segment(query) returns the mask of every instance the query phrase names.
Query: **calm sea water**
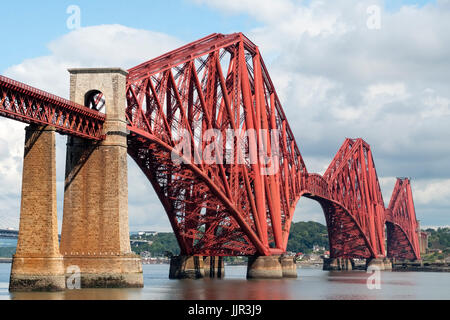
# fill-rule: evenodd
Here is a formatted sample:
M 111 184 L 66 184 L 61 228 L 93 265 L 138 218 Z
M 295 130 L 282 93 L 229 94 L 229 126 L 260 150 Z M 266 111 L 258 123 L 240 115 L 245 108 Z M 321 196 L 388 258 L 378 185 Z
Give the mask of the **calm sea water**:
M 17 239 L 4 239 L 0 238 L 0 247 L 16 247 L 17 245 Z
M 255 280 L 249 281 L 245 280 L 246 266 L 226 266 L 226 278 L 222 280 L 203 279 L 199 280 L 168 280 L 169 265 L 144 265 L 145 289 L 95 289 L 73 290 L 57 293 L 20 293 L 10 294 L 7 289 L 11 264 L 0 264 L 0 300 L 19 299 L 59 300 L 64 299 L 89 300 L 218 300 L 288 300 L 331 299 L 335 300 L 346 299 L 372 300 L 379 299 L 431 299 L 446 300 L 450 299 L 450 273 L 414 272 L 381 272 L 381 289 L 368 290 L 367 279 L 371 275 L 363 271 L 343 272 L 331 272 L 318 269 L 298 269 L 299 279 L 267 280 Z

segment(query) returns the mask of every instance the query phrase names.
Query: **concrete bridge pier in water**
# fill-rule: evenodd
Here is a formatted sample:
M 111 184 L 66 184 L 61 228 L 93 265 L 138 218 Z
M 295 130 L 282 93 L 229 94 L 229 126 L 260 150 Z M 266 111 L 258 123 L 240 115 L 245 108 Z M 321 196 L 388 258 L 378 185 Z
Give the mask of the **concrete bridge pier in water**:
M 373 258 L 365 259 L 364 264 L 357 265 L 353 259 L 347 258 L 323 258 L 323 270 L 334 271 L 340 271 L 363 270 L 367 270 L 371 268 L 376 268 L 381 271 L 385 270 L 387 271 L 392 270 L 392 260 L 388 258 Z
M 225 270 L 223 257 L 219 257 L 209 256 L 205 257 L 197 256 L 172 256 L 170 263 L 169 279 L 190 279 L 213 278 L 224 278 L 225 274 Z M 297 268 L 295 258 L 286 256 L 279 256 L 252 256 L 248 257 L 247 274 L 247 279 L 270 279 L 293 278 L 297 278 Z
M 224 262 L 223 257 L 219 256 L 191 256 L 182 255 L 171 257 L 170 264 L 169 279 L 191 279 L 212 278 L 216 278 L 221 279 L 225 277 L 225 273 Z
M 56 291 L 65 289 L 65 275 L 63 257 L 60 253 L 58 241 L 57 209 L 56 196 L 56 169 L 55 146 L 55 129 L 51 127 L 46 127 L 31 125 L 26 128 L 23 166 L 20 223 L 16 253 L 13 258 L 9 287 L 10 291 Z
M 247 279 L 270 279 L 293 278 L 297 278 L 297 270 L 296 261 L 294 257 L 286 256 L 281 256 L 276 255 L 272 256 L 254 256 L 248 257 Z

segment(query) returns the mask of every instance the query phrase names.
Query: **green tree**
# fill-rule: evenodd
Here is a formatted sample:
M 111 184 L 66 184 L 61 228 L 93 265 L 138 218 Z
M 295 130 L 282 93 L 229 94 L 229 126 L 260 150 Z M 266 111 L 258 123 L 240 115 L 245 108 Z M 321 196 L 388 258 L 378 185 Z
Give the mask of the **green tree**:
M 437 230 L 431 228 L 426 230 L 430 235 L 428 240 L 428 244 L 429 248 L 434 249 L 445 249 L 450 247 L 450 228 L 446 227 L 442 228 L 438 228 Z
M 158 233 L 157 235 L 141 236 L 133 235 L 131 239 L 137 239 L 151 241 L 151 244 L 145 243 L 139 243 L 133 246 L 132 249 L 134 253 L 139 254 L 145 251 L 151 252 L 152 256 L 164 256 L 168 251 L 174 255 L 178 255 L 180 251 L 178 243 L 174 234 L 172 233 Z
M 298 222 L 292 224 L 287 247 L 287 251 L 309 253 L 312 251 L 313 245 L 316 245 L 324 247 L 328 250 L 329 249 L 328 234 L 327 227 L 322 224 L 315 222 L 309 221 L 311 222 Z

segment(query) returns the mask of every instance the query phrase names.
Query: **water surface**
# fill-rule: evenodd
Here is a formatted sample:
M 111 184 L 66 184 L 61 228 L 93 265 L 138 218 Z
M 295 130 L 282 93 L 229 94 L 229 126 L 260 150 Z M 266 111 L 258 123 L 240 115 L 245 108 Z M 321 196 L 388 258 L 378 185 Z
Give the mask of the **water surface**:
M 381 289 L 370 290 L 367 285 L 367 279 L 372 275 L 363 271 L 343 272 L 332 272 L 319 269 L 298 269 L 299 279 L 265 280 L 245 280 L 246 266 L 225 266 L 226 278 L 222 280 L 213 279 L 189 280 L 168 280 L 169 265 L 143 265 L 145 289 L 94 289 L 72 290 L 56 293 L 8 293 L 8 285 L 11 264 L 0 264 L 0 300 L 19 299 L 60 300 L 64 299 L 87 300 L 222 300 L 290 300 L 331 299 L 335 300 L 348 299 L 370 300 L 385 299 L 418 299 L 422 300 L 431 299 L 450 299 L 450 273 L 420 272 L 381 272 Z

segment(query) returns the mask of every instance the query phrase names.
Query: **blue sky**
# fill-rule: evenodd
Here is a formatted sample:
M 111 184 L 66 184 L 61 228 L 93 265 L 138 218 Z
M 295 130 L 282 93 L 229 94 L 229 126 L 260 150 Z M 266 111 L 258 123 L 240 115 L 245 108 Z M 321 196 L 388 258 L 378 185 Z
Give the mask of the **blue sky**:
M 129 5 L 125 5 L 122 1 L 97 0 L 93 1 L 52 1 L 45 1 L 52 4 L 43 6 L 40 1 L 26 1 L 26 11 L 23 1 L 9 1 L 2 4 L 2 12 L 7 14 L 2 14 L 0 21 L 0 30 L 3 30 L 2 38 L 8 49 L 2 51 L 2 58 L 0 62 L 0 70 L 21 62 L 25 59 L 47 54 L 48 50 L 46 46 L 49 42 L 67 33 L 66 21 L 69 16 L 66 12 L 69 5 L 78 5 L 81 10 L 81 26 L 84 27 L 105 24 L 121 24 L 129 27 L 166 33 L 188 42 L 215 32 L 226 33 L 250 29 L 258 25 L 245 14 L 237 15 L 222 14 L 216 10 L 184 0 L 155 1 L 139 0 L 128 1 Z
M 1 71 L 12 65 L 20 63 L 25 59 L 48 54 L 47 43 L 67 33 L 66 21 L 69 15 L 65 12 L 70 5 L 78 5 L 81 10 L 81 23 L 82 27 L 106 24 L 121 24 L 133 28 L 157 31 L 172 35 L 184 41 L 189 42 L 214 32 L 227 33 L 244 31 L 245 32 L 258 26 L 259 22 L 246 14 L 230 14 L 187 0 L 150 1 L 146 0 L 132 0 L 126 5 L 121 1 L 99 0 L 91 1 L 87 0 L 81 1 L 68 0 L 61 1 L 47 0 L 44 5 L 39 1 L 9 1 L 2 3 L 2 19 L 0 19 L 0 28 L 5 47 L 2 51 L 2 57 L 0 64 Z M 396 11 L 404 4 L 422 6 L 428 3 L 435 3 L 435 0 L 384 0 L 386 11 Z
M 165 1 L 132 0 L 126 1 L 86 0 L 48 1 L 10 1 L 2 3 L 0 25 L 3 46 L 0 61 L 0 73 L 63 96 L 68 92 L 67 67 L 96 66 L 103 63 L 113 67 L 131 66 L 153 58 L 165 51 L 215 32 L 223 33 L 244 32 L 260 47 L 307 166 L 310 172 L 323 172 L 346 137 L 362 137 L 371 145 L 386 202 L 388 202 L 397 176 L 412 177 L 417 216 L 427 226 L 450 225 L 450 145 L 448 124 L 450 120 L 450 73 L 450 0 L 326 0 L 318 7 L 319 0 L 187 0 Z M 23 155 L 23 128 L 12 120 L 0 119 L 0 197 L 0 219 L 7 215 L 19 220 L 21 159 Z M 170 227 L 159 202 L 148 183 L 136 167 L 131 166 L 130 177 L 139 187 L 130 191 L 130 221 L 132 230 L 147 229 L 166 230 Z M 324 222 L 323 213 L 316 203 L 302 199 L 294 220 L 312 220 Z M 367 5 L 384 3 L 381 31 L 367 30 Z M 58 210 L 61 217 L 64 179 L 64 137 L 59 137 L 58 144 Z M 66 27 L 69 5 L 78 5 L 81 10 L 81 31 L 77 34 Z M 98 45 L 91 41 L 98 36 Z M 159 39 L 152 32 L 161 33 Z M 280 2 L 289 5 L 282 8 Z M 86 48 L 78 50 L 84 44 Z
M 416 5 L 420 7 L 421 6 L 432 3 L 432 4 L 436 3 L 436 0 L 384 0 L 384 5 L 386 10 L 391 11 L 395 11 L 399 9 L 402 5 Z

